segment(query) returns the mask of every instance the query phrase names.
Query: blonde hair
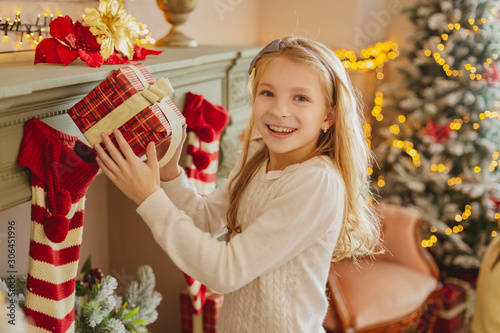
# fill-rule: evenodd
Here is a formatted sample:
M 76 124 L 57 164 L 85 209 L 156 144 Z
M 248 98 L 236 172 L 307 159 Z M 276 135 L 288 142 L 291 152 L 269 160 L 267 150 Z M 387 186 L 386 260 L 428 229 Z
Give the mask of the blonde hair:
M 304 49 L 311 50 L 324 60 L 330 67 L 335 75 L 337 94 L 337 101 L 333 110 L 335 114 L 334 123 L 326 133 L 321 133 L 314 152 L 312 156 L 321 155 L 328 156 L 340 172 L 345 184 L 345 191 L 344 220 L 342 224 L 338 241 L 333 256 L 333 261 L 348 257 L 378 253 L 378 248 L 380 237 L 379 218 L 373 207 L 368 201 L 372 200 L 369 182 L 368 170 L 372 157 L 363 128 L 364 120 L 358 97 L 340 60 L 332 51 L 320 43 L 300 37 L 289 36 L 283 39 L 283 47 L 275 52 L 265 53 L 256 63 L 254 72 L 250 78 L 249 84 L 252 100 L 256 98 L 256 91 L 263 72 L 270 61 L 278 57 L 283 57 L 307 66 L 319 74 L 325 97 L 329 106 L 334 106 L 334 87 L 330 73 L 316 56 Z M 248 153 L 254 126 L 252 116 L 251 116 L 244 144 L 242 165 L 236 176 L 232 180 L 229 187 L 230 203 L 227 214 L 228 232 L 241 232 L 241 228 L 237 224 L 237 218 L 238 208 L 245 189 L 258 169 L 269 157 L 269 151 L 265 145 L 248 160 Z

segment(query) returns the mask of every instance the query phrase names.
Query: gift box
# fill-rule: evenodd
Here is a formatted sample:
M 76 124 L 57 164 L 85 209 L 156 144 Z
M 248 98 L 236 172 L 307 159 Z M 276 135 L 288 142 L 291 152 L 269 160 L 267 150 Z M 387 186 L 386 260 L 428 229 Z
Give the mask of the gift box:
M 457 332 L 464 328 L 468 323 L 473 310 L 474 296 L 473 298 L 474 291 L 469 282 L 454 278 L 446 278 L 442 284 L 443 286 L 440 292 L 443 306 L 436 321 L 434 328 L 434 332 L 452 333 Z
M 466 318 L 465 313 L 465 309 L 459 313 L 455 315 L 451 316 L 451 318 L 447 319 L 440 317 L 437 320 L 434 326 L 434 332 L 451 333 L 455 333 L 461 331 L 465 326 Z
M 217 319 L 223 303 L 223 296 L 222 294 L 210 292 L 206 294 L 206 299 L 200 314 L 201 318 L 197 318 L 193 308 L 191 297 L 187 290 L 183 290 L 180 295 L 181 311 L 181 333 L 198 333 L 195 331 L 199 330 L 204 333 L 213 333 L 217 332 Z M 197 320 L 201 320 L 202 325 L 195 324 Z M 202 331 L 200 330 L 199 326 L 202 326 Z
M 156 81 L 149 71 L 141 64 L 121 67 L 109 75 L 80 101 L 67 111 L 69 115 L 83 134 L 91 146 L 101 141 L 100 134 L 104 132 L 110 135 L 111 140 L 118 146 L 112 133 L 113 130 L 118 128 L 137 156 L 141 156 L 145 154 L 147 144 L 152 141 L 159 145 L 171 136 L 171 143 L 168 151 L 160 161 L 161 166 L 166 164 L 177 148 L 182 138 L 182 126 L 186 123 L 182 114 L 168 96 L 173 90 L 171 85 L 167 78 L 162 78 Z

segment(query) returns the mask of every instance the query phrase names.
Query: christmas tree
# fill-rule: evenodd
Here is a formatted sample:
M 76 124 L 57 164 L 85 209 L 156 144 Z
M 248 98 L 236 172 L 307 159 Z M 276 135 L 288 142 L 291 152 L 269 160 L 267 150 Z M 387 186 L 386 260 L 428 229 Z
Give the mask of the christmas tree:
M 402 78 L 383 89 L 386 107 L 390 103 L 397 113 L 393 122 L 375 129 L 373 144 L 379 168 L 374 170 L 381 203 L 392 203 L 417 207 L 422 213 L 428 223 L 422 245 L 430 249 L 445 276 L 461 270 L 475 269 L 479 267 L 484 250 L 499 229 L 500 187 L 500 118 L 499 114 L 500 86 L 496 64 L 500 45 L 500 21 L 497 13 L 500 1 L 486 0 L 415 0 L 410 7 L 405 9 L 415 27 L 410 37 L 411 49 L 407 54 L 408 63 L 400 71 Z

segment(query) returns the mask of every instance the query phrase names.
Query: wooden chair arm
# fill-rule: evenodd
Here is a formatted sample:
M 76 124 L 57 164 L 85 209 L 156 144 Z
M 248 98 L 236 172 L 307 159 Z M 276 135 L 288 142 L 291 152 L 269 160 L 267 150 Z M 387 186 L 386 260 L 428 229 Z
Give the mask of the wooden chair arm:
M 382 235 L 386 249 L 386 253 L 376 256 L 377 260 L 385 260 L 394 261 L 428 275 L 434 276 L 439 281 L 439 270 L 434 260 L 428 251 L 421 246 L 421 230 L 425 227 L 426 223 L 419 212 L 414 209 L 397 206 L 388 205 L 379 207 L 382 213 Z
M 341 332 L 350 333 L 354 332 L 352 322 L 352 318 L 349 312 L 348 307 L 344 294 L 339 286 L 338 276 L 332 264 L 330 268 L 327 284 L 327 288 L 329 292 L 331 300 L 330 302 L 335 318 L 336 323 L 340 325 L 343 331 Z
M 421 230 L 427 226 L 427 223 L 422 217 L 419 221 L 418 228 L 415 229 L 415 239 L 418 245 L 419 244 L 418 248 L 422 258 L 427 266 L 430 273 L 438 282 L 440 279 L 440 271 L 434 259 L 428 250 L 427 250 L 420 245 L 422 240 L 421 235 Z

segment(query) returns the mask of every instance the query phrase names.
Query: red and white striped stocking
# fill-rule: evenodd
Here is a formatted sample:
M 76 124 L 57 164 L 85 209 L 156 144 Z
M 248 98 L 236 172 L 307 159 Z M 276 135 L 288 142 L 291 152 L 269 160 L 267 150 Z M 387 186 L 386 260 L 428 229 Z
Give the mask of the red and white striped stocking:
M 88 187 L 96 175 L 99 168 L 95 161 L 95 155 L 91 148 L 76 137 L 70 136 L 56 130 L 35 118 L 26 123 L 24 127 L 24 136 L 18 160 L 20 166 L 29 168 L 31 172 L 32 195 L 31 216 L 31 227 L 25 311 L 26 316 L 31 318 L 28 332 L 74 332 L 74 308 L 75 284 L 78 267 L 83 227 L 84 201 Z
M 219 146 L 221 135 L 229 121 L 229 112 L 221 106 L 215 105 L 208 101 L 201 95 L 194 94 L 187 92 L 184 110 L 184 116 L 188 125 L 187 138 L 187 154 L 185 170 L 189 178 L 192 179 L 199 194 L 206 195 L 213 191 L 215 187 L 218 166 L 219 154 Z M 186 280 L 188 284 L 188 290 L 192 299 L 193 308 L 195 316 L 193 323 L 193 332 L 199 332 L 203 331 L 202 318 L 202 309 L 204 304 L 207 287 L 196 280 L 185 274 Z

